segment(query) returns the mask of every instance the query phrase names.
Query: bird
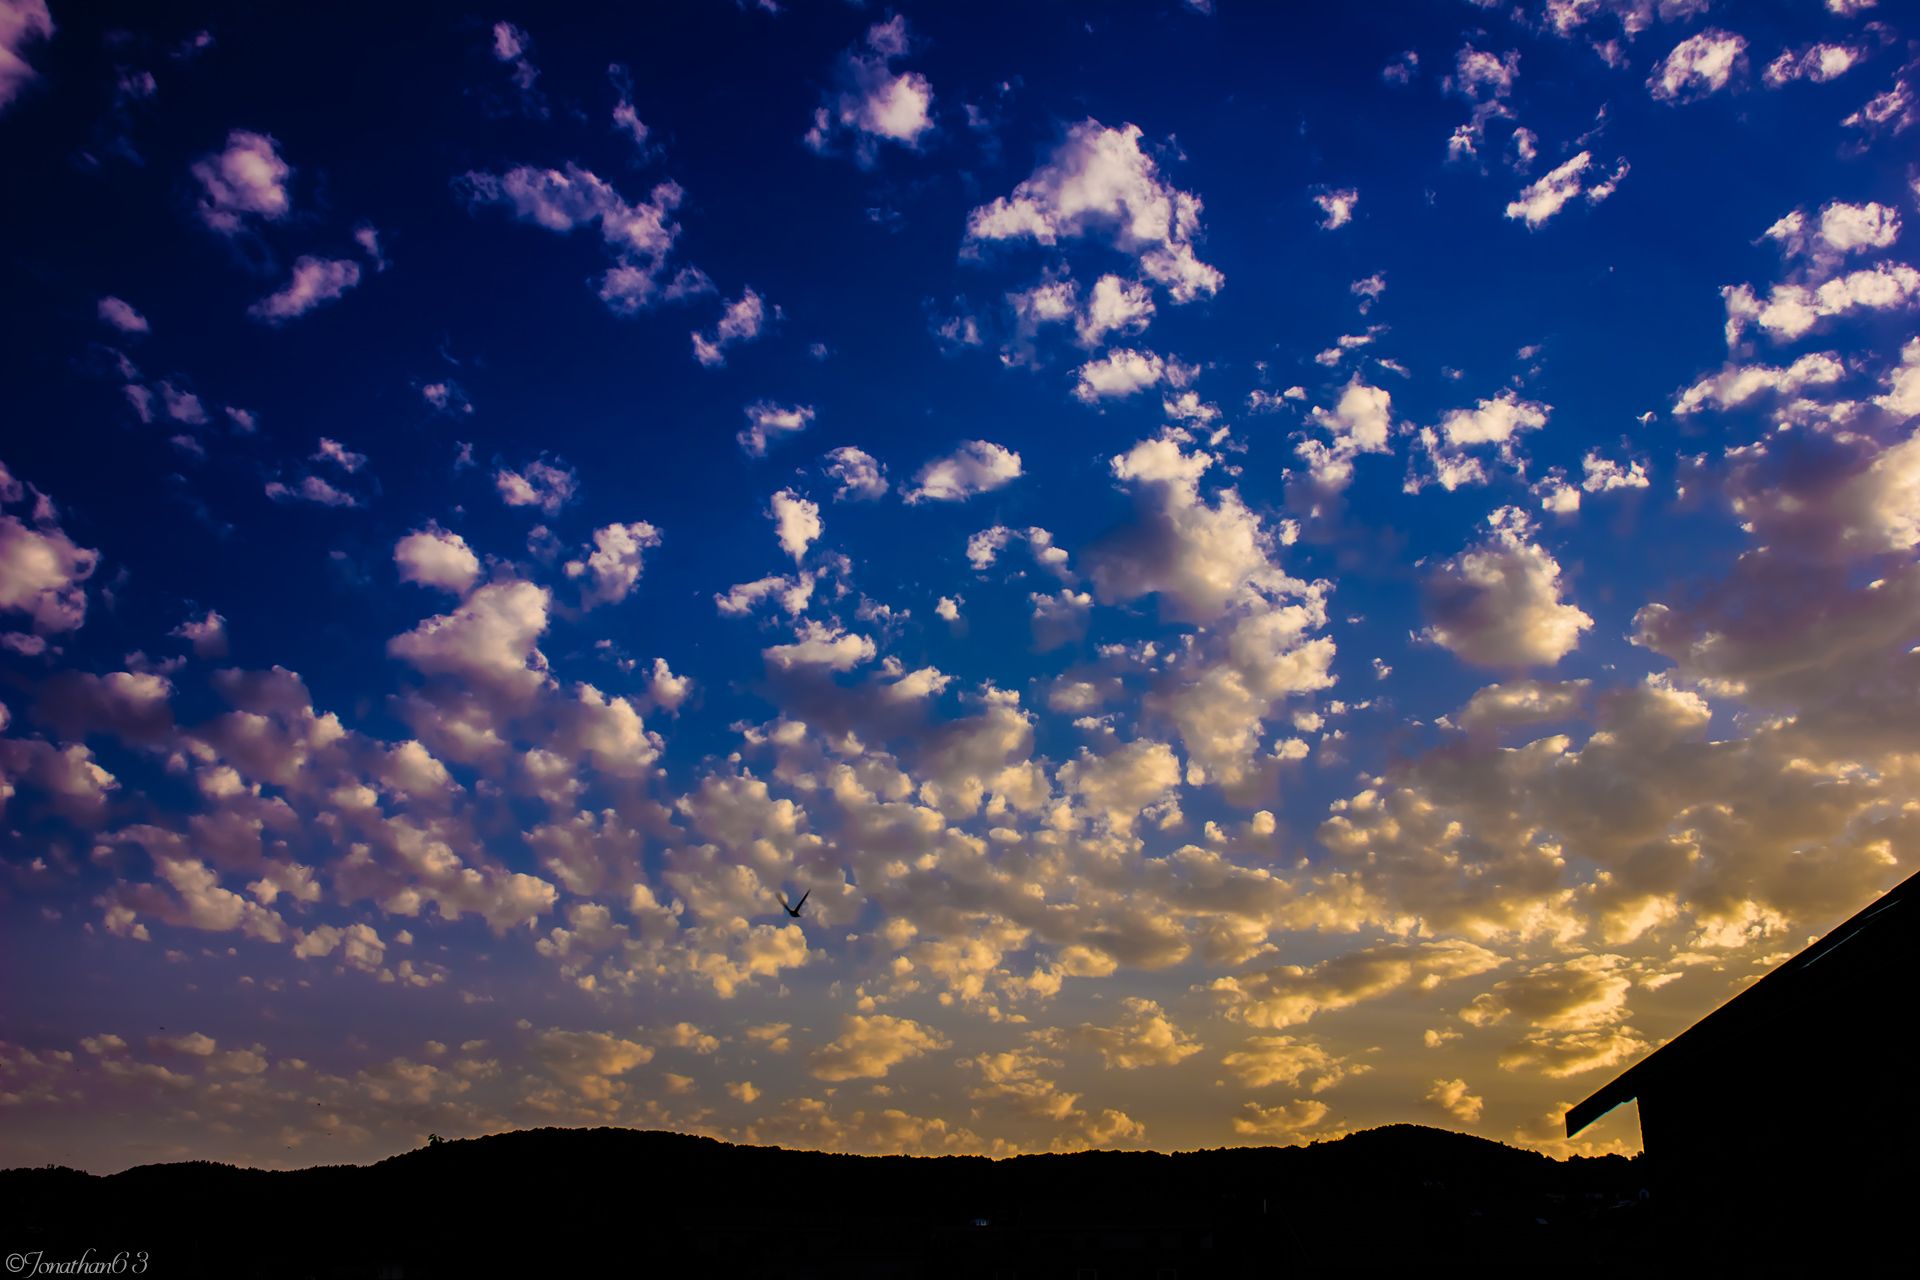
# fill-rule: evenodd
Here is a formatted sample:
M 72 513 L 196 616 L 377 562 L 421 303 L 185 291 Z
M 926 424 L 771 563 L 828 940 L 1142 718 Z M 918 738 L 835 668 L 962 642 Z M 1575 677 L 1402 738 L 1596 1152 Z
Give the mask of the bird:
M 789 916 L 796 919 L 801 917 L 801 909 L 810 894 L 810 889 L 807 889 L 796 903 L 789 904 L 784 894 L 779 895 L 779 901 Z

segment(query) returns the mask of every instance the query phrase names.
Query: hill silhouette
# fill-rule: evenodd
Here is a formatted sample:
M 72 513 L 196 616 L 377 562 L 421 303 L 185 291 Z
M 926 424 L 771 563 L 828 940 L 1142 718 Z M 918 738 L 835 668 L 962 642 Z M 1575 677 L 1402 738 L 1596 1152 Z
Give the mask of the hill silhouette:
M 1218 1149 L 1174 1154 L 1111 1151 L 1009 1158 L 862 1156 L 743 1146 L 668 1132 L 615 1129 L 537 1129 L 435 1144 L 369 1165 L 266 1171 L 202 1162 L 142 1166 L 104 1177 L 57 1167 L 0 1171 L 6 1250 L 41 1249 L 48 1260 L 145 1249 L 154 1261 L 148 1275 L 406 1277 L 573 1273 L 605 1265 L 625 1274 L 820 1276 L 1204 1276 L 1363 1269 L 1451 1260 L 1484 1264 L 1642 1262 L 1673 1226 L 1647 1197 L 1644 1159 L 1614 1156 L 1561 1161 L 1472 1136 L 1399 1124 L 1302 1147 Z

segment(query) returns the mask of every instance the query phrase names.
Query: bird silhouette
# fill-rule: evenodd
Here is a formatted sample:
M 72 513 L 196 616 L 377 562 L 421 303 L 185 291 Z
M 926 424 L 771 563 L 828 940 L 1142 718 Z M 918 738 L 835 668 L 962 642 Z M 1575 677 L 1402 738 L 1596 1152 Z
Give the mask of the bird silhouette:
M 810 894 L 810 889 L 807 889 L 796 903 L 789 904 L 784 894 L 779 895 L 779 901 L 789 916 L 796 919 L 801 917 L 801 909 Z

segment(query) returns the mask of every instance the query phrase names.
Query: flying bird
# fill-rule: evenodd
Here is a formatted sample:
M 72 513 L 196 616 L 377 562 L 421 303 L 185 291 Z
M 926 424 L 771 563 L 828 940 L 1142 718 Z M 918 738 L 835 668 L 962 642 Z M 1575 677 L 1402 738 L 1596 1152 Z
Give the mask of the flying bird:
M 810 894 L 810 888 L 801 894 L 801 898 L 796 902 L 789 904 L 784 894 L 779 894 L 779 901 L 789 916 L 796 919 L 801 917 L 801 909 Z

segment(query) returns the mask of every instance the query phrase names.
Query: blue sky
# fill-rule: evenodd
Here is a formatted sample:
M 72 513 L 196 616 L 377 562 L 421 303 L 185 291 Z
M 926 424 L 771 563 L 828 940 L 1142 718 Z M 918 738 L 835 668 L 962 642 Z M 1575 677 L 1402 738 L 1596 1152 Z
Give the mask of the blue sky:
M 0 1004 L 0 1120 L 21 1157 L 109 1168 L 174 1154 L 282 1164 L 372 1157 L 437 1133 L 605 1121 L 856 1150 L 974 1151 L 1305 1140 L 1409 1118 L 1566 1152 L 1637 1144 L 1630 1114 L 1566 1145 L 1558 1112 L 1912 868 L 1912 670 L 1920 629 L 1920 356 L 1903 228 L 1916 211 L 1913 46 L 1898 5 L 1627 0 L 1486 6 L 685 4 L 489 13 L 439 4 L 301 18 L 251 7 L 0 4 L 8 402 L 0 454 L 0 785 L 9 997 Z

